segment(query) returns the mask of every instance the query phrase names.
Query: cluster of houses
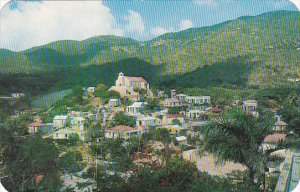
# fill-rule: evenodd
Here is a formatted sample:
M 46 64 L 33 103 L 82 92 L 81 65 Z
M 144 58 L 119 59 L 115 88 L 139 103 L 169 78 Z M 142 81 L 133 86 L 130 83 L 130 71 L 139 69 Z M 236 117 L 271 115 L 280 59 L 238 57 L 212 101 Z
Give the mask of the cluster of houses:
M 177 153 L 181 154 L 184 159 L 191 161 L 196 161 L 197 149 L 182 150 L 182 146 L 191 147 L 191 141 L 188 141 L 189 136 L 195 135 L 197 129 L 201 131 L 201 127 L 209 124 L 210 120 L 219 116 L 231 107 L 236 107 L 240 108 L 247 114 L 256 118 L 259 117 L 258 108 L 258 104 L 256 100 L 234 101 L 231 106 L 223 107 L 213 105 L 210 96 L 190 96 L 181 93 L 177 95 L 176 90 L 171 90 L 169 96 L 162 91 L 158 92 L 155 96 L 151 91 L 148 82 L 142 77 L 133 77 L 125 76 L 120 72 L 115 85 L 108 89 L 116 91 L 120 94 L 120 98 L 110 98 L 107 103 L 103 103 L 99 106 L 94 106 L 93 112 L 74 111 L 70 110 L 67 114 L 57 114 L 50 123 L 44 123 L 38 118 L 27 127 L 30 134 L 41 133 L 48 137 L 55 139 L 69 139 L 78 134 L 79 139 L 85 142 L 90 142 L 90 132 L 88 122 L 96 122 L 101 119 L 104 133 L 104 138 L 99 138 L 96 140 L 109 139 L 115 139 L 120 138 L 127 141 L 134 137 L 139 138 L 141 134 L 152 129 L 164 129 L 168 131 L 170 135 L 177 143 Z M 261 146 L 262 150 L 271 149 L 275 149 L 278 143 L 284 140 L 287 136 L 286 131 L 287 124 L 280 119 L 280 116 L 275 116 L 277 119 L 271 131 L 270 135 L 266 136 Z M 163 151 L 165 147 L 159 140 L 150 142 L 146 145 L 152 147 L 148 152 L 136 152 L 133 162 L 137 165 L 150 163 L 153 166 L 160 166 L 159 156 L 154 155 L 155 150 Z M 113 126 L 114 116 L 120 112 L 136 121 L 134 126 L 121 125 Z M 138 92 L 144 88 L 146 97 L 150 99 L 154 98 L 159 100 L 157 110 L 148 110 L 149 105 L 145 100 L 144 96 Z M 85 98 L 94 97 L 95 87 L 83 88 Z M 198 131 L 197 137 L 201 137 Z M 126 102 L 123 101 L 127 97 Z
M 69 139 L 72 135 L 77 134 L 82 141 L 89 141 L 89 129 L 84 125 L 87 120 L 91 121 L 103 120 L 103 127 L 105 127 L 105 137 L 108 139 L 115 139 L 119 137 L 125 140 L 127 140 L 134 136 L 138 136 L 142 133 L 155 128 L 159 129 L 166 128 L 171 135 L 178 137 L 178 141 L 183 141 L 186 135 L 180 135 L 184 131 L 198 129 L 202 126 L 208 123 L 211 118 L 222 114 L 224 109 L 218 106 L 211 105 L 211 96 L 190 96 L 180 93 L 178 95 L 174 89 L 170 91 L 170 97 L 166 98 L 166 94 L 161 91 L 156 95 L 151 92 L 149 84 L 143 77 L 135 77 L 125 76 L 120 72 L 114 86 L 109 89 L 116 91 L 120 94 L 120 98 L 110 98 L 107 104 L 102 104 L 98 109 L 94 109 L 99 112 L 96 115 L 90 112 L 72 111 L 64 115 L 59 114 L 54 117 L 53 122 L 45 124 L 39 121 L 35 121 L 29 125 L 29 132 L 32 134 L 39 132 L 50 135 L 53 139 Z M 248 115 L 258 117 L 257 109 L 258 105 L 256 100 L 246 100 L 244 101 L 234 101 L 233 106 L 242 108 Z M 279 119 L 274 126 L 274 134 L 266 138 L 265 143 L 267 144 L 284 138 L 284 132 L 287 124 Z M 121 112 L 135 120 L 135 126 L 131 127 L 123 125 L 119 125 L 114 127 L 109 126 L 113 120 L 114 114 Z M 159 98 L 159 110 L 150 112 L 147 111 L 148 103 L 140 100 L 142 96 L 137 90 L 145 89 L 146 98 Z M 83 88 L 84 93 L 84 97 L 88 97 L 94 94 L 96 87 Z M 123 98 L 128 98 L 131 104 L 126 106 L 121 103 Z M 173 108 L 178 108 L 175 114 L 168 113 Z

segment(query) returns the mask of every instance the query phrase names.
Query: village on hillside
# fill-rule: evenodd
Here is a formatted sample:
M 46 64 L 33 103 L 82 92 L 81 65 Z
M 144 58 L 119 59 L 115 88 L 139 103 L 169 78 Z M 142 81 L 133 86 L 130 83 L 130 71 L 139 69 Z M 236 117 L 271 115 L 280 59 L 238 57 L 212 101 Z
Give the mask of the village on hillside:
M 300 192 L 300 16 L 298 0 L 171 0 L 167 1 L 159 0 L 96 0 L 90 1 L 0 0 L 1 39 L 0 44 L 0 192 Z
M 82 87 L 75 92 L 71 93 L 67 100 L 46 110 L 41 110 L 33 108 L 15 112 L 14 118 L 25 114 L 31 116 L 32 121 L 28 126 L 28 133 L 32 135 L 39 134 L 45 139 L 54 139 L 60 151 L 60 158 L 69 154 L 77 154 L 80 160 L 76 168 L 69 168 L 73 171 L 65 171 L 63 189 L 72 188 L 76 191 L 81 191 L 77 183 L 85 183 L 85 191 L 91 190 L 95 187 L 93 178 L 84 178 L 80 175 L 88 172 L 90 167 L 102 167 L 107 175 L 117 175 L 126 180 L 138 170 L 144 167 L 164 167 L 166 163 L 166 156 L 181 158 L 188 162 L 194 163 L 199 171 L 208 173 L 210 175 L 227 176 L 236 172 L 244 172 L 247 168 L 242 163 L 227 161 L 222 164 L 216 163 L 217 159 L 215 155 L 201 148 L 205 140 L 205 130 L 210 129 L 210 124 L 219 121 L 224 121 L 223 116 L 237 110 L 254 119 L 260 118 L 259 103 L 251 97 L 244 100 L 230 100 L 231 105 L 219 106 L 210 95 L 187 95 L 172 88 L 169 92 L 153 90 L 145 78 L 127 76 L 120 71 L 113 87 L 107 88 L 102 84 L 89 87 Z M 274 150 L 273 155 L 282 159 L 279 163 L 269 163 L 265 173 L 266 183 L 275 174 L 280 174 L 278 182 L 286 181 L 286 175 L 297 175 L 297 169 L 288 169 L 292 166 L 298 166 L 299 154 L 286 149 L 276 150 L 283 141 L 287 139 L 289 133 L 286 128 L 288 124 L 282 120 L 277 111 L 280 107 L 271 109 L 272 115 L 267 118 L 274 123 L 270 126 L 269 134 L 264 137 L 259 149 L 263 151 Z M 14 98 L 24 97 L 24 93 L 14 93 L 11 98 L 3 98 L 12 102 Z M 36 175 L 35 179 L 42 179 L 43 173 Z M 297 185 L 290 177 L 291 185 Z M 235 121 L 234 117 L 227 122 Z M 278 184 L 277 189 L 283 186 Z

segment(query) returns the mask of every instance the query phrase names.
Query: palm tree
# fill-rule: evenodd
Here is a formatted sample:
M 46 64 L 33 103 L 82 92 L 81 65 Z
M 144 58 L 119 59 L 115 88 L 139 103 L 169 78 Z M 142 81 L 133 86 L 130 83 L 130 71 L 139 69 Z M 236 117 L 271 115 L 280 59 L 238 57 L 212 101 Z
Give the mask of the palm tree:
M 270 129 L 273 124 L 273 118 L 260 116 L 259 118 L 255 118 L 246 114 L 242 111 L 237 109 L 229 113 L 223 115 L 212 120 L 211 124 L 203 128 L 204 138 L 203 149 L 215 154 L 217 158 L 218 162 L 231 161 L 245 165 L 249 171 L 249 179 L 254 183 L 254 178 L 256 173 L 265 168 L 265 154 L 261 149 L 261 145 L 265 137 L 269 132 Z

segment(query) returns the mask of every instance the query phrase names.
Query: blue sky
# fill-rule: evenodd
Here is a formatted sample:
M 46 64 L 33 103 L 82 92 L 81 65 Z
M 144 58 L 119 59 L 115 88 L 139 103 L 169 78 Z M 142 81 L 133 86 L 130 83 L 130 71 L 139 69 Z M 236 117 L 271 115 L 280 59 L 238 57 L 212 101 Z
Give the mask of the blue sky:
M 0 13 L 1 33 L 6 38 L 1 38 L 0 44 L 0 48 L 5 48 L 17 51 L 23 50 L 31 47 L 45 44 L 53 41 L 65 39 L 80 40 L 99 35 L 114 35 L 130 37 L 139 40 L 148 40 L 164 33 L 178 31 L 193 27 L 199 27 L 213 25 L 227 20 L 231 20 L 246 15 L 258 15 L 267 12 L 279 10 L 287 10 L 296 11 L 297 9 L 293 4 L 285 0 L 204 0 L 200 1 L 192 0 L 169 0 L 165 1 L 159 0 L 136 0 L 128 1 L 111 0 L 109 1 L 75 1 L 71 2 L 63 1 L 42 1 L 28 2 L 20 1 L 11 3 L 3 8 Z

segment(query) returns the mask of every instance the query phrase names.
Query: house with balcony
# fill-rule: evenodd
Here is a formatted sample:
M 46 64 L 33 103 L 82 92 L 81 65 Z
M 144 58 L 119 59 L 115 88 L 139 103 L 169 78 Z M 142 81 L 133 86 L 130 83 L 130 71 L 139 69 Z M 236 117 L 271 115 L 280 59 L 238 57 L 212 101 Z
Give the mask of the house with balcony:
M 54 139 L 69 139 L 72 135 L 77 134 L 82 141 L 83 141 L 87 140 L 86 135 L 84 128 L 84 126 L 85 118 L 79 116 L 74 117 L 62 116 L 57 116 L 53 121 L 53 126 L 54 130 L 53 135 L 52 133 Z
M 68 116 L 64 115 L 56 115 L 53 120 L 53 127 L 54 129 L 59 128 L 67 127 L 66 126 L 68 120 Z
M 136 123 L 137 128 L 144 129 L 148 129 L 154 127 L 161 126 L 162 124 L 161 120 L 158 118 L 153 117 L 149 116 L 141 116 L 137 118 Z
M 148 104 L 145 102 L 135 102 L 131 105 L 126 107 L 126 111 L 125 109 L 127 115 L 132 116 L 136 116 L 140 115 L 144 112 L 145 108 L 145 106 Z
M 186 100 L 187 95 L 183 94 L 177 94 L 176 97 L 179 101 L 183 102 L 187 101 Z
M 186 96 L 186 98 L 185 99 L 188 104 L 192 105 L 196 105 L 209 104 L 211 103 L 211 99 L 210 96 Z
M 191 109 L 193 110 L 189 110 L 186 114 L 186 117 L 190 119 L 200 119 L 201 117 L 206 115 L 207 114 L 204 110 L 196 109 Z
M 111 139 L 115 139 L 120 138 L 125 140 L 129 140 L 130 138 L 139 136 L 141 132 L 141 130 L 127 126 L 123 125 L 118 125 L 120 126 L 113 127 L 105 131 L 105 138 Z
M 163 105 L 165 108 L 176 107 L 181 107 L 183 106 L 183 102 L 179 100 L 175 97 L 171 98 L 168 98 L 164 100 Z

